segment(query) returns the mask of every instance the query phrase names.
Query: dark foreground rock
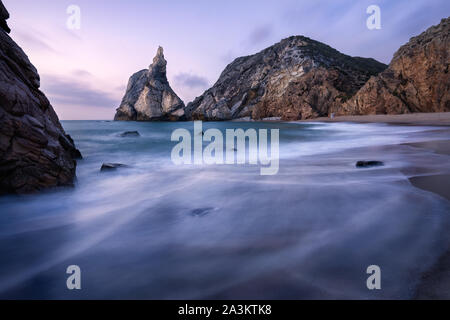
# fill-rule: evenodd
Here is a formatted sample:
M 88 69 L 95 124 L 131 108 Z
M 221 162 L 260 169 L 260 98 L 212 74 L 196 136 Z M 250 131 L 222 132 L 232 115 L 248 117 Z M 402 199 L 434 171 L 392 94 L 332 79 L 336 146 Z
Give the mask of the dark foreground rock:
M 384 166 L 384 163 L 381 161 L 357 161 L 356 166 L 358 168 L 366 168 L 378 166 Z
M 8 33 L 11 31 L 7 24 L 6 20 L 9 19 L 9 13 L 4 6 L 0 0 L 0 28 L 4 30 L 4 31 Z
M 55 112 L 45 95 L 39 90 L 40 84 L 40 79 L 36 70 L 20 47 L 9 37 L 6 19 L 10 16 L 0 0 L 0 194 L 11 193 L 29 193 L 50 187 L 72 185 L 75 177 L 76 165 L 75 159 L 81 157 L 80 152 L 76 149 L 73 141 L 64 131 Z
M 356 93 L 370 77 L 384 70 L 387 66 L 372 59 L 347 56 L 324 44 L 302 36 L 292 36 L 254 55 L 238 58 L 226 67 L 213 87 L 187 105 L 186 110 L 187 118 L 197 120 L 227 120 L 243 118 L 257 119 L 274 118 L 286 120 L 308 119 L 331 114 L 337 112 L 345 101 Z
M 450 75 L 449 71 L 450 53 L 450 44 L 449 40 L 450 28 L 450 18 L 445 18 L 438 26 L 433 26 L 418 36 L 412 38 L 396 52 L 388 68 L 377 76 L 370 79 L 358 92 L 353 98 L 348 101 L 338 113 L 342 115 L 349 114 L 353 115 L 374 114 L 397 114 L 417 112 L 450 112 Z
M 148 70 L 144 69 L 136 73 L 130 78 L 125 95 L 120 106 L 116 111 L 115 120 L 136 121 L 147 121 L 170 120 L 168 121 L 182 120 L 185 118 L 184 105 L 183 101 L 179 98 L 171 88 L 167 79 L 166 72 L 166 68 L 167 62 L 164 57 L 163 48 L 159 47 L 156 55 Z
M 119 163 L 104 163 L 101 168 L 100 171 L 108 171 L 115 170 L 119 168 L 123 168 L 128 167 L 127 165 Z
M 140 135 L 138 131 L 127 131 L 122 133 L 119 135 L 122 137 L 139 137 Z

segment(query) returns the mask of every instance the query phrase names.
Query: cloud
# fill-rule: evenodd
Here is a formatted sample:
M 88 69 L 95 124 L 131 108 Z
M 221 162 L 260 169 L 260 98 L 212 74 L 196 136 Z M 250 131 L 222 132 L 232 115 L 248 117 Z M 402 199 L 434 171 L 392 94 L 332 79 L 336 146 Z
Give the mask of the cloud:
M 207 79 L 203 77 L 193 74 L 187 73 L 183 73 L 183 72 L 176 75 L 175 74 L 174 80 L 176 85 L 181 86 L 182 86 L 193 89 L 194 88 L 205 88 L 209 86 L 209 83 Z
M 266 25 L 262 25 L 254 29 L 250 34 L 247 40 L 250 44 L 255 45 L 259 44 L 267 40 L 272 36 L 273 32 L 273 28 L 271 25 L 267 24 Z
M 20 31 L 15 31 L 15 34 L 19 40 L 20 43 L 26 45 L 26 46 L 35 50 L 39 50 L 46 51 L 54 53 L 58 53 L 58 51 L 56 50 L 39 37 L 39 35 L 35 36 L 36 35 L 32 32 L 28 32 L 28 33 Z
M 72 74 L 77 77 L 83 77 L 88 78 L 93 77 L 92 73 L 91 73 L 88 71 L 81 69 L 75 69 L 77 70 L 73 70 Z
M 99 90 L 94 89 L 88 84 L 79 80 L 65 77 L 46 74 L 48 75 L 42 75 L 42 89 L 48 96 L 52 103 L 59 104 L 64 104 L 77 106 L 100 107 L 113 107 L 118 105 L 118 101 L 109 93 Z

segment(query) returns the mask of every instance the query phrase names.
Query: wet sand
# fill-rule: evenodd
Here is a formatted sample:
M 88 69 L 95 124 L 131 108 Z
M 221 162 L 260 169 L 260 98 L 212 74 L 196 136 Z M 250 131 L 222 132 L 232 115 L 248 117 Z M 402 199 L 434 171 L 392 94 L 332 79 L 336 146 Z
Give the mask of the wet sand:
M 372 123 L 385 123 L 396 124 L 419 125 L 427 125 L 446 126 L 450 126 L 450 112 L 444 112 L 440 113 L 417 113 L 394 115 L 371 115 L 349 116 L 337 116 L 332 119 L 331 118 L 323 117 L 318 118 L 309 120 L 300 120 L 303 122 L 349 122 Z
M 415 187 L 435 193 L 449 200 L 450 200 L 450 174 L 432 174 L 426 175 L 414 176 L 408 179 Z M 426 149 L 438 154 L 450 155 L 450 140 L 440 140 L 438 141 L 431 141 L 415 143 L 408 143 L 404 144 L 417 148 L 421 148 Z
M 409 180 L 415 187 L 435 193 L 449 200 L 450 200 L 450 174 L 438 174 L 440 175 L 419 176 L 415 177 L 411 177 Z
M 415 299 L 424 300 L 436 299 L 441 300 L 446 300 L 450 299 L 450 249 L 444 254 L 443 254 L 435 265 L 431 269 L 424 273 L 413 298 Z
M 441 257 L 435 265 L 423 274 L 422 278 L 415 292 L 414 299 L 450 299 L 450 243 L 449 248 Z M 450 174 L 432 174 L 412 177 L 409 180 L 415 187 L 435 193 L 445 198 L 450 201 Z M 427 149 L 439 154 L 450 155 L 450 140 L 446 140 L 442 141 L 434 141 L 406 144 L 414 147 Z

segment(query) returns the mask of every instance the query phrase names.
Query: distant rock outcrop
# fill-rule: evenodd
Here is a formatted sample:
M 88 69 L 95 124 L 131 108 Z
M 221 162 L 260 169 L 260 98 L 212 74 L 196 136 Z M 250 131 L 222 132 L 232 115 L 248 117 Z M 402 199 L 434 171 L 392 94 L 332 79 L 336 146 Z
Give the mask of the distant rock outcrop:
M 156 55 L 148 70 L 144 69 L 132 75 L 129 81 L 125 95 L 120 106 L 117 110 L 114 120 L 134 120 L 141 121 L 164 120 L 176 121 L 184 119 L 184 103 L 175 93 L 171 88 L 166 77 L 166 68 L 167 62 L 164 58 L 163 52 L 163 48 L 159 47 Z
M 449 71 L 450 49 L 449 35 L 450 31 L 450 18 L 445 18 L 438 26 L 433 26 L 418 36 L 412 38 L 396 52 L 388 68 L 377 76 L 370 79 L 358 92 L 355 96 L 348 101 L 337 114 L 349 114 L 355 115 L 366 114 L 398 114 L 416 112 L 450 112 L 450 76 Z
M 202 95 L 186 106 L 186 114 L 188 119 L 211 120 L 226 120 L 242 118 L 260 119 L 274 117 L 279 117 L 283 120 L 308 119 L 327 115 L 338 110 L 345 101 L 356 93 L 366 82 L 370 77 L 384 70 L 387 66 L 372 59 L 347 56 L 324 44 L 302 36 L 292 36 L 254 55 L 238 58 L 226 67 L 216 84 Z
M 36 70 L 20 47 L 8 36 L 9 30 L 5 20 L 10 16 L 0 0 L 0 194 L 11 193 L 27 193 L 36 191 L 44 188 L 72 184 L 75 176 L 76 164 L 75 158 L 81 157 L 70 136 L 66 135 L 60 123 L 56 114 L 45 95 L 39 90 L 40 79 Z

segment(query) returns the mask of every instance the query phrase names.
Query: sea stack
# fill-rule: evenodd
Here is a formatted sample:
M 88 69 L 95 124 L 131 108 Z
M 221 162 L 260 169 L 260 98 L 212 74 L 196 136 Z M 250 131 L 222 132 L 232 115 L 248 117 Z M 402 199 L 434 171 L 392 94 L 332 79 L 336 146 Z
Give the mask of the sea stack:
M 240 118 L 253 119 L 260 119 L 277 117 L 286 120 L 309 119 L 336 113 L 345 101 L 355 94 L 366 82 L 370 77 L 384 70 L 387 66 L 373 59 L 356 57 L 351 57 L 341 53 L 327 45 L 303 36 L 292 36 L 254 55 L 238 58 L 226 67 L 213 87 L 185 107 L 188 119 L 211 120 L 228 120 Z
M 50 187 L 72 185 L 75 177 L 76 165 L 75 159 L 81 157 L 80 152 L 76 149 L 73 141 L 64 131 L 54 110 L 45 95 L 39 90 L 40 84 L 40 79 L 36 70 L 20 47 L 8 35 L 10 30 L 6 22 L 9 17 L 8 12 L 0 0 L 0 194 L 13 193 L 29 193 Z
M 353 115 L 368 114 L 398 114 L 418 112 L 450 112 L 450 75 L 449 71 L 450 53 L 449 35 L 450 31 L 450 17 L 441 20 L 440 24 L 431 27 L 418 36 L 412 38 L 395 53 L 388 68 L 377 76 L 372 78 L 360 89 L 356 95 L 345 104 L 339 114 L 349 114 Z
M 165 60 L 162 47 L 159 47 L 152 63 L 149 68 L 140 71 L 131 76 L 129 80 L 125 95 L 122 100 L 120 107 L 116 110 L 116 114 L 114 120 L 131 121 L 171 121 L 184 120 L 185 116 L 184 108 L 185 106 L 183 102 L 171 88 L 167 79 L 166 72 L 167 61 Z

